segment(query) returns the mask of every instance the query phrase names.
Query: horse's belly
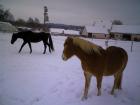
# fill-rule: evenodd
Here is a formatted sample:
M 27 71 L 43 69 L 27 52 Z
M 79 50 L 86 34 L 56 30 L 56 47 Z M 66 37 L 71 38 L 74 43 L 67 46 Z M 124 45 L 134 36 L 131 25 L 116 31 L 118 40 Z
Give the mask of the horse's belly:
M 111 64 L 111 62 L 107 64 L 106 65 L 105 69 L 104 70 L 104 74 L 103 72 L 104 76 L 108 76 L 113 75 L 121 70 L 122 66 L 122 62 L 121 61 L 119 62 L 115 62 L 113 60 Z
M 40 42 L 41 40 L 35 38 L 31 40 L 31 42 L 36 43 L 36 42 Z
M 116 73 L 117 71 L 118 70 L 115 71 L 107 70 L 102 74 L 105 76 L 110 76 Z

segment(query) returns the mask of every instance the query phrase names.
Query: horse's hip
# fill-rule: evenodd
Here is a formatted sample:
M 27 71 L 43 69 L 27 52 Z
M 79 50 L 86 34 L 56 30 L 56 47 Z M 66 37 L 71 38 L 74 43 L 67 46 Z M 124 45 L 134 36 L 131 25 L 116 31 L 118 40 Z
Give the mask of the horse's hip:
M 119 49 L 114 49 L 107 52 L 106 61 L 105 71 L 104 75 L 109 75 L 119 72 L 123 72 L 123 70 L 124 70 L 127 63 L 128 57 L 126 51 L 121 48 L 117 48 Z

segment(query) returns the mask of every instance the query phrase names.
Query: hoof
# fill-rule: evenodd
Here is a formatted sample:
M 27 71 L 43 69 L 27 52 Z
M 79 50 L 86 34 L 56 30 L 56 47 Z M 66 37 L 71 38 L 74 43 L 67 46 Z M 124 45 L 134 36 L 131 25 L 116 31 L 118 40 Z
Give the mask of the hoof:
M 114 91 L 111 91 L 110 94 L 113 95 L 114 95 Z
M 101 94 L 97 94 L 97 96 L 101 96 Z
M 97 96 L 101 96 L 101 93 L 100 90 L 97 94 Z
M 87 100 L 87 96 L 83 96 L 81 99 L 82 101 Z

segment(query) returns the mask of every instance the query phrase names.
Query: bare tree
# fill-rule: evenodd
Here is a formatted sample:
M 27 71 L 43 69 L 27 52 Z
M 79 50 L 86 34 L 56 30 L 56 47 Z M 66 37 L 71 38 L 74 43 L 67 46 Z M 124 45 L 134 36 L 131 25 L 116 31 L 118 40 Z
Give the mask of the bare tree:
M 34 22 L 33 18 L 29 17 L 27 21 L 27 23 L 34 23 Z
M 118 20 L 113 20 L 112 25 L 122 25 L 124 23 L 122 21 Z
M 15 21 L 13 14 L 11 13 L 9 9 L 7 9 L 5 10 L 3 6 L 0 4 L 0 21 Z
M 39 24 L 40 22 L 38 18 L 35 18 L 34 21 L 35 23 Z

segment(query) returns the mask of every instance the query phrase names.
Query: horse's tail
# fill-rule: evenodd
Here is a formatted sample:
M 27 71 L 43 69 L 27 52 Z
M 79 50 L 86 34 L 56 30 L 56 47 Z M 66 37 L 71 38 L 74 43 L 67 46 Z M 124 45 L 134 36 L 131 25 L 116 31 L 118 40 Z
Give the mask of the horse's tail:
M 51 50 L 54 51 L 53 40 L 52 42 L 51 33 L 49 36 L 49 42 Z

